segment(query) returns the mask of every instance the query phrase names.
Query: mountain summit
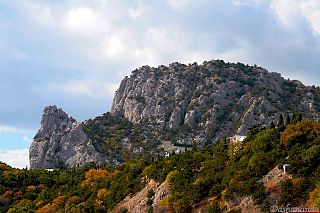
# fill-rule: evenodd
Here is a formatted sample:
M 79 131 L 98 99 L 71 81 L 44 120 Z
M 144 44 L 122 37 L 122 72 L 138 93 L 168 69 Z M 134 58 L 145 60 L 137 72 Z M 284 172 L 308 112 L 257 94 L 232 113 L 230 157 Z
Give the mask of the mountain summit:
M 80 166 L 86 163 L 94 162 L 95 163 L 100 163 L 104 161 L 102 157 L 91 144 L 91 141 L 83 131 L 81 124 L 71 117 L 70 117 L 61 109 L 59 109 L 55 106 L 47 106 L 44 110 L 41 122 L 41 126 L 36 135 L 29 150 L 30 162 L 30 168 L 58 168 L 62 166 L 68 166 L 72 167 L 76 166 Z
M 196 63 L 187 65 L 178 63 L 173 63 L 168 66 L 151 67 L 145 66 L 133 71 L 130 77 L 124 78 L 115 94 L 111 111 L 103 115 L 80 124 L 73 119 L 68 117 L 62 110 L 53 106 L 45 108 L 40 130 L 35 137 L 30 149 L 30 160 L 32 168 L 44 167 L 75 166 L 91 162 L 102 163 L 118 163 L 133 155 L 140 155 L 146 153 L 153 155 L 161 153 L 161 148 L 168 142 L 187 145 L 205 145 L 235 134 L 246 135 L 249 127 L 255 124 L 266 125 L 277 122 L 280 115 L 292 117 L 293 113 L 301 113 L 305 119 L 320 120 L 320 88 L 313 86 L 306 86 L 296 80 L 292 81 L 284 79 L 280 74 L 271 72 L 257 66 L 250 66 L 239 63 L 226 63 L 220 60 L 213 61 L 205 61 L 201 66 Z

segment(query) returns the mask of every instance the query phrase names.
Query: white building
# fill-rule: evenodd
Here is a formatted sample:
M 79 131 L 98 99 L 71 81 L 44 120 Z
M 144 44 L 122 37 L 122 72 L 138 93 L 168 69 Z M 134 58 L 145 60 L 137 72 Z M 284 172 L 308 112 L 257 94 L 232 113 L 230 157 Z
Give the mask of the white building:
M 165 156 L 167 157 L 171 155 L 169 154 L 176 153 L 174 154 L 179 154 L 184 152 L 188 150 L 192 150 L 192 147 L 190 145 L 178 144 L 172 144 L 170 143 L 163 147 L 165 152 Z
M 234 135 L 234 136 L 226 138 L 227 141 L 226 141 L 228 144 L 231 143 L 243 142 L 246 138 L 248 136 L 238 135 Z
M 247 136 L 238 135 L 234 135 L 234 136 L 226 138 L 226 145 L 228 145 L 230 150 L 230 153 L 231 151 L 233 155 L 237 152 L 241 150 L 243 147 L 242 145 L 244 140 L 245 140 Z

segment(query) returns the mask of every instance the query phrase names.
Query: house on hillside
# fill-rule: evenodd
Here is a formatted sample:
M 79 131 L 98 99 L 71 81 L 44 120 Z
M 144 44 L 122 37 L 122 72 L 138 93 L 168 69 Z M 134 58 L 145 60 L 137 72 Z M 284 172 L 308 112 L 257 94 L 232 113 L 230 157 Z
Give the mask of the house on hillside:
M 231 137 L 226 138 L 226 143 L 228 144 L 232 143 L 243 142 L 246 138 L 248 136 L 238 135 L 237 134 Z
M 226 145 L 228 146 L 231 153 L 234 154 L 242 149 L 243 147 L 242 145 L 244 140 L 245 140 L 247 136 L 239 135 L 234 135 L 234 136 L 226 138 Z
M 179 154 L 192 149 L 192 145 L 180 144 L 172 143 L 174 144 L 170 143 L 168 143 L 163 146 L 165 154 L 166 157 L 170 156 L 172 153 Z

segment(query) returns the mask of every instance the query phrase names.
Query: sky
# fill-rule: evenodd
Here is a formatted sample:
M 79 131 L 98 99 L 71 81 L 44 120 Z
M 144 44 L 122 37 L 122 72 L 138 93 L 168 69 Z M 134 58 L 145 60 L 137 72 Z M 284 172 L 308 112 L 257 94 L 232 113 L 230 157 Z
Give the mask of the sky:
M 320 85 L 320 0 L 142 0 L 55 0 L 1 0 L 0 7 L 0 160 L 14 167 L 22 168 L 28 165 L 28 149 L 39 126 L 43 108 L 48 105 L 57 105 L 79 121 L 94 117 L 110 110 L 114 93 L 122 79 L 133 70 L 144 65 L 157 66 L 161 64 L 167 65 L 173 62 L 190 63 L 214 59 L 220 59 L 230 62 L 240 62 L 252 65 L 256 64 L 274 72 L 280 72 L 285 78 L 298 79 L 308 85 Z

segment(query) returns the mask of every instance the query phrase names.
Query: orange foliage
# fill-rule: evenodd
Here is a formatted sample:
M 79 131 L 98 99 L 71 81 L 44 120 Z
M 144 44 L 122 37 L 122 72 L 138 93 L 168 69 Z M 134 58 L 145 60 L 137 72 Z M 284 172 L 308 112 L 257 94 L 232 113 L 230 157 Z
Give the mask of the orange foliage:
M 65 197 L 63 196 L 59 196 L 52 201 L 52 205 L 57 206 L 62 205 L 64 203 L 65 199 Z
M 46 205 L 36 211 L 36 213 L 51 213 L 52 211 L 52 213 L 56 211 L 56 209 L 49 204 Z
M 266 187 L 269 192 L 273 192 L 277 187 L 277 186 L 273 181 L 272 183 L 271 181 L 267 183 L 266 186 Z
M 309 199 L 307 202 L 307 207 L 311 208 L 314 207 L 320 208 L 320 187 L 318 186 L 317 188 L 313 190 L 310 194 Z
M 96 198 L 95 203 L 97 206 L 102 206 L 103 205 L 103 201 L 97 199 Z
M 51 213 L 61 212 L 61 208 L 59 211 L 59 207 L 60 207 L 64 204 L 65 198 L 64 196 L 59 196 L 53 200 L 51 204 L 48 204 L 37 210 L 36 213 L 49 213 L 53 212 Z
M 106 189 L 104 188 L 100 189 L 99 189 L 97 193 L 97 197 L 100 199 L 103 199 L 107 197 L 109 193 L 110 192 Z
M 71 196 L 71 197 L 67 199 L 66 204 L 67 205 L 78 204 L 81 200 L 79 196 Z
M 312 136 L 315 138 L 319 137 L 320 135 L 320 122 L 316 122 L 305 120 L 301 121 L 296 124 L 288 125 L 288 126 L 285 131 L 281 134 L 281 144 L 285 145 L 286 146 L 290 145 L 290 141 L 293 139 L 296 139 L 301 138 L 305 136 Z
M 37 207 L 40 207 L 44 205 L 46 203 L 42 200 L 39 200 L 36 204 Z
M 110 178 L 111 175 L 108 174 L 106 170 L 98 169 L 90 169 L 85 175 L 85 179 L 82 183 L 81 186 L 84 187 L 93 187 L 94 184 L 105 181 Z
M 122 171 L 116 170 L 112 173 L 113 178 L 114 177 L 118 176 L 121 172 Z
M 36 188 L 36 186 L 31 185 L 27 187 L 27 190 L 30 191 L 34 191 Z
M 12 196 L 13 192 L 10 190 L 6 191 L 3 195 L 5 196 L 3 197 L 8 197 Z

